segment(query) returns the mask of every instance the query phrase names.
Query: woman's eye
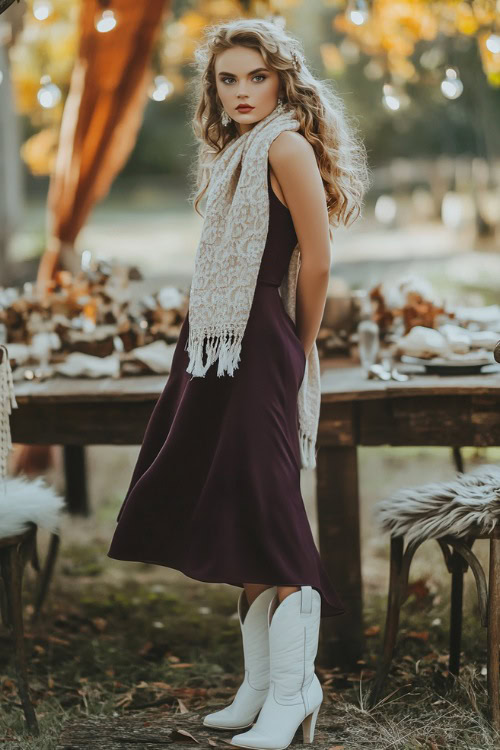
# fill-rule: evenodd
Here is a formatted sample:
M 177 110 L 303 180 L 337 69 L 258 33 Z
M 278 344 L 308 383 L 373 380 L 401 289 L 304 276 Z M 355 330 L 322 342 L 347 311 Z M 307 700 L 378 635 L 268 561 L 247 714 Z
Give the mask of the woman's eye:
M 225 83 L 229 80 L 234 80 L 234 78 L 232 77 L 225 77 L 221 79 L 223 83 Z M 255 78 L 260 78 L 265 80 L 266 76 L 265 76 L 261 74 L 258 74 L 253 77 Z

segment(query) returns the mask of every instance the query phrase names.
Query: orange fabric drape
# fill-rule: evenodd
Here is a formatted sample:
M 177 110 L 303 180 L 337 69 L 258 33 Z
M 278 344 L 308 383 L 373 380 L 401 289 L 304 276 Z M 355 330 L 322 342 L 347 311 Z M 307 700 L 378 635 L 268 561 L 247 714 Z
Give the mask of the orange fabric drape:
M 134 145 L 142 119 L 151 74 L 149 65 L 153 46 L 166 6 L 170 7 L 172 0 L 148 0 L 142 3 L 135 0 L 114 0 L 107 6 L 114 11 L 117 21 L 115 28 L 107 33 L 99 33 L 95 27 L 95 18 L 106 6 L 95 0 L 82 0 L 80 23 L 81 33 L 78 53 L 63 114 L 57 156 L 50 182 L 47 204 L 47 249 L 40 265 L 38 276 L 39 281 L 51 279 L 57 267 L 61 248 L 71 247 L 95 203 L 106 195 L 114 177 L 124 164 Z
M 108 7 L 114 11 L 117 19 L 117 26 L 108 33 L 99 33 L 95 27 L 95 18 L 106 6 L 94 0 L 81 0 L 79 49 L 63 114 L 55 166 L 50 180 L 47 204 L 47 246 L 38 268 L 37 284 L 42 293 L 60 264 L 61 251 L 71 247 L 96 201 L 105 196 L 114 178 L 125 162 L 135 143 L 147 98 L 152 48 L 165 10 L 170 8 L 172 0 L 112 0 Z M 37 474 L 54 464 L 54 446 L 32 446 L 16 445 L 12 463 L 12 473 Z

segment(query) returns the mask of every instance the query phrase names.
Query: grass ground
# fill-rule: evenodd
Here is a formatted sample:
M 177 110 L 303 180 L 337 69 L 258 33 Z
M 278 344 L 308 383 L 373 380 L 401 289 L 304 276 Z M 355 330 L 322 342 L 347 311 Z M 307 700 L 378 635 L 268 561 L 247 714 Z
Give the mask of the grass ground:
M 10 642 L 6 630 L 0 630 L 0 701 L 2 705 L 0 747 L 15 750 L 55 750 L 63 723 L 77 717 L 125 717 L 151 715 L 161 718 L 168 727 L 182 727 L 185 720 L 200 745 L 222 746 L 230 741 L 230 732 L 202 733 L 202 715 L 229 702 L 241 680 L 242 656 L 236 605 L 239 589 L 225 584 L 203 584 L 160 566 L 115 562 L 105 557 L 114 522 L 138 449 L 89 449 L 90 496 L 93 510 L 91 518 L 65 518 L 55 578 L 40 623 L 29 625 L 35 573 L 28 566 L 25 576 L 25 616 L 31 687 L 42 736 L 29 738 L 19 706 Z M 451 476 L 453 472 L 448 449 L 361 449 L 360 454 L 365 646 L 363 658 L 353 671 L 316 669 L 326 694 L 315 739 L 317 750 L 340 748 L 344 750 L 487 749 L 500 746 L 484 719 L 486 704 L 486 638 L 478 617 L 477 599 L 470 570 L 466 575 L 465 588 L 462 672 L 457 681 L 447 671 L 447 636 L 449 579 L 437 544 L 427 543 L 417 551 L 410 574 L 411 593 L 402 611 L 399 646 L 383 698 L 371 711 L 366 708 L 368 681 L 373 674 L 384 626 L 388 563 L 388 540 L 380 535 L 370 519 L 375 501 L 398 487 Z M 314 473 L 303 472 L 303 495 L 315 536 Z M 498 461 L 499 450 L 465 451 L 466 465 Z M 485 568 L 488 562 L 487 545 L 481 541 L 473 548 Z M 39 547 L 42 555 L 48 538 L 41 534 Z M 179 742 L 191 741 L 180 733 Z M 299 731 L 293 744 L 301 744 Z

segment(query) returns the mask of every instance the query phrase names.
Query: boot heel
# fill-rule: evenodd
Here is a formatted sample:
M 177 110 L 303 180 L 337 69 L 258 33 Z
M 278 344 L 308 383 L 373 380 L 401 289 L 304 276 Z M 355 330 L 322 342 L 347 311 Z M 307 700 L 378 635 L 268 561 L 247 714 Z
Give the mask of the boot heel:
M 303 737 L 303 743 L 309 743 L 313 742 L 316 722 L 319 711 L 320 705 L 315 710 L 304 719 L 302 723 Z

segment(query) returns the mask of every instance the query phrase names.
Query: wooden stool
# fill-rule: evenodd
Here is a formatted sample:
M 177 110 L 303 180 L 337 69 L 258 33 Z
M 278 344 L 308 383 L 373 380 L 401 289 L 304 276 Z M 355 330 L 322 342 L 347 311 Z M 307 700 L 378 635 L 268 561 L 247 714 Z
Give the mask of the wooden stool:
M 36 534 L 37 528 L 35 524 L 31 524 L 29 530 L 15 536 L 0 538 L 0 559 L 1 579 L 3 586 L 0 590 L 0 606 L 3 624 L 10 629 L 13 640 L 16 672 L 19 692 L 28 727 L 31 733 L 38 736 L 39 732 L 36 716 L 29 694 L 24 634 L 22 603 L 22 581 L 25 564 L 29 558 L 37 565 L 36 548 Z
M 48 555 L 39 582 L 35 605 L 34 618 L 38 616 L 48 588 L 58 549 L 60 513 L 64 506 L 64 501 L 40 478 L 31 480 L 23 476 L 7 477 L 7 458 L 12 446 L 9 418 L 13 408 L 18 408 L 14 393 L 14 386 L 7 347 L 0 343 L 0 573 L 0 608 L 2 621 L 11 631 L 14 643 L 15 664 L 20 697 L 29 729 L 35 735 L 39 734 L 36 716 L 29 694 L 25 648 L 22 603 L 22 579 L 26 561 L 30 558 L 35 570 L 40 571 L 36 546 L 37 527 L 47 527 L 52 533 Z
M 500 605 L 500 528 L 486 534 L 471 526 L 470 534 L 465 537 L 446 535 L 435 539 L 442 550 L 447 569 L 451 575 L 451 596 L 449 642 L 450 647 L 449 670 L 454 675 L 459 675 L 462 624 L 463 576 L 470 564 L 476 583 L 481 624 L 487 629 L 487 672 L 488 706 L 491 722 L 496 729 L 500 729 L 499 685 Z M 390 575 L 387 610 L 382 652 L 367 702 L 370 708 L 376 703 L 390 668 L 394 653 L 399 622 L 400 609 L 408 596 L 408 584 L 410 564 L 417 549 L 426 540 L 409 542 L 404 551 L 404 536 L 390 535 Z M 483 568 L 471 549 L 475 539 L 490 539 L 489 576 L 488 586 Z

